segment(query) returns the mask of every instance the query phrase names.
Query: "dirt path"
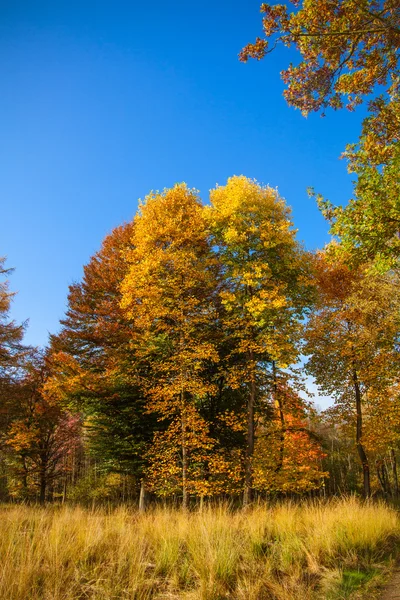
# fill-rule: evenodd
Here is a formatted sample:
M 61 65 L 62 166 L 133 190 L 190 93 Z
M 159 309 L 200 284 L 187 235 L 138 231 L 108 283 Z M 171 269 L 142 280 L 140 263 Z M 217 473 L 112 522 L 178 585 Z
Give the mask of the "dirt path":
M 391 580 L 386 587 L 380 599 L 381 600 L 400 600 L 400 572 L 399 570 L 394 573 L 394 575 Z

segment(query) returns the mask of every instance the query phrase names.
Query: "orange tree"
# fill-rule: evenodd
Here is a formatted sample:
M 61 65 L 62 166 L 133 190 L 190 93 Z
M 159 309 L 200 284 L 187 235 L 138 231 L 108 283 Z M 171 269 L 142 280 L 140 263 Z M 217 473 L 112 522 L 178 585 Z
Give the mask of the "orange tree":
M 250 58 L 262 59 L 279 44 L 295 48 L 303 59 L 297 66 L 291 65 L 281 74 L 287 87 L 284 93 L 286 100 L 305 114 L 329 107 L 340 108 L 344 106 L 344 98 L 347 97 L 348 108 L 353 108 L 378 87 L 388 85 L 385 107 L 398 100 L 399 80 L 400 17 L 396 0 L 296 0 L 291 3 L 292 11 L 284 4 L 271 5 L 266 3 L 261 5 L 265 38 L 257 38 L 256 42 L 248 44 L 241 52 L 240 57 L 243 62 Z M 390 125 L 394 136 L 398 137 L 398 129 L 395 125 L 397 117 L 393 113 Z
M 266 399 L 268 410 L 259 415 L 257 427 L 258 433 L 256 439 L 254 453 L 254 485 L 257 490 L 278 493 L 302 493 L 321 487 L 323 480 L 328 474 L 322 470 L 322 462 L 326 455 L 321 448 L 321 439 L 315 432 L 311 423 L 315 415 L 310 404 L 301 397 L 300 392 L 304 389 L 304 385 L 298 378 L 295 373 L 288 370 L 279 370 L 273 361 L 271 377 L 266 390 Z
M 279 370 L 273 361 L 271 377 L 267 389 L 268 412 L 260 416 L 254 454 L 254 470 L 255 488 L 269 492 L 288 493 L 301 493 L 320 488 L 328 474 L 322 468 L 322 463 L 326 455 L 322 450 L 322 437 L 316 433 L 314 425 L 316 415 L 310 402 L 303 398 L 306 386 L 300 378 L 296 369 Z
M 105 238 L 99 251 L 93 256 L 85 267 L 82 281 L 70 286 L 67 313 L 61 322 L 62 326 L 60 333 L 51 337 L 51 375 L 45 385 L 50 394 L 57 395 L 61 403 L 84 415 L 85 437 L 91 454 L 95 455 L 102 470 L 132 474 L 138 483 L 142 478 L 146 451 L 153 434 L 156 419 L 146 412 L 146 396 L 142 392 L 138 383 L 139 375 L 149 367 L 134 360 L 134 350 L 131 346 L 131 325 L 120 305 L 121 296 L 120 287 L 128 268 L 123 252 L 130 247 L 133 228 L 132 222 L 116 228 Z
M 9 467 L 9 489 L 12 493 L 26 498 L 32 494 L 32 489 L 38 489 L 39 503 L 44 503 L 47 497 L 52 497 L 52 491 L 55 481 L 64 475 L 68 457 L 80 443 L 80 419 L 63 410 L 56 399 L 45 390 L 45 383 L 49 373 L 44 354 L 33 353 L 25 362 L 23 374 L 13 386 L 13 417 L 6 434 L 7 460 Z M 16 486 L 12 481 L 14 475 Z
M 346 154 L 349 160 L 350 170 L 357 174 L 358 182 L 355 189 L 355 198 L 344 208 L 333 206 L 319 197 L 322 212 L 332 221 L 332 233 L 340 235 L 343 241 L 344 255 L 357 259 L 361 249 L 368 259 L 375 259 L 381 271 L 396 265 L 400 254 L 398 235 L 400 228 L 399 182 L 400 80 L 399 58 L 400 54 L 400 14 L 397 0 L 294 0 L 286 4 L 262 4 L 264 37 L 249 44 L 241 51 L 240 58 L 244 61 L 250 58 L 262 59 L 279 44 L 297 49 L 301 59 L 298 65 L 291 64 L 281 73 L 286 86 L 284 95 L 288 103 L 306 114 L 331 107 L 337 109 L 346 105 L 351 110 L 364 101 L 368 101 L 369 113 L 363 124 L 359 143 L 348 147 Z

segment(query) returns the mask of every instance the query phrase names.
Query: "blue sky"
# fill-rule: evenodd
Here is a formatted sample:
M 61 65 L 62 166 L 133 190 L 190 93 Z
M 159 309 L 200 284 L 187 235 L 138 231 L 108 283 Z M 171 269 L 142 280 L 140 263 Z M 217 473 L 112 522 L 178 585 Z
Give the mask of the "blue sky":
M 82 267 L 99 247 L 104 236 L 120 223 L 131 219 L 136 211 L 138 198 L 142 198 L 152 189 L 161 189 L 182 181 L 198 189 L 206 202 L 209 189 L 225 182 L 229 176 L 243 174 L 278 188 L 293 210 L 294 223 L 307 248 L 321 247 L 328 240 L 327 225 L 305 191 L 309 185 L 335 202 L 345 202 L 351 195 L 351 178 L 339 156 L 348 142 L 357 141 L 362 114 L 330 111 L 325 119 L 313 114 L 307 119 L 284 103 L 280 71 L 297 56 L 282 48 L 263 61 L 241 64 L 236 57 L 243 45 L 262 33 L 258 0 L 242 0 L 150 2 L 92 1 L 1 0 L 0 5 L 1 132 L 0 141 L 0 255 L 7 255 L 7 266 L 16 267 L 9 284 L 16 294 L 11 314 L 18 322 L 30 318 L 25 342 L 36 345 L 45 345 L 49 332 L 55 332 L 64 313 L 69 284 L 82 278 Z

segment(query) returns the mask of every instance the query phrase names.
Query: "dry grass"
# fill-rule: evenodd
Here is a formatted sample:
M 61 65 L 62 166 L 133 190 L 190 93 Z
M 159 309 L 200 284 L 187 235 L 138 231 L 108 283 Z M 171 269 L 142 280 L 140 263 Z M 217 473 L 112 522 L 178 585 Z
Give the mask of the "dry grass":
M 113 510 L 89 510 L 73 507 L 43 509 L 23 506 L 3 506 L 0 524 L 0 600 L 138 600 L 160 599 L 205 600 L 314 600 L 347 598 L 354 588 L 365 583 L 394 552 L 400 529 L 397 513 L 382 504 L 363 504 L 352 498 L 346 500 L 297 505 L 286 503 L 274 506 L 259 506 L 247 511 L 231 512 L 225 507 L 207 508 L 201 512 L 184 513 L 176 510 L 158 509 L 142 515 L 125 508 Z

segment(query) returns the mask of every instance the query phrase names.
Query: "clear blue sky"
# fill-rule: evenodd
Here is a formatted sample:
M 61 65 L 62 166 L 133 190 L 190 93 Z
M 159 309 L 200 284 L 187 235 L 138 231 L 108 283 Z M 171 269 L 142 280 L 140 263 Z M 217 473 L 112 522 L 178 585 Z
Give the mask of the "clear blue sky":
M 1 128 L 0 145 L 0 255 L 8 256 L 7 265 L 16 269 L 10 280 L 11 290 L 18 291 L 11 314 L 18 321 L 31 319 L 25 342 L 44 346 L 49 332 L 55 332 L 64 313 L 69 284 L 81 278 L 82 268 L 112 228 L 134 216 L 138 200 L 152 189 L 161 189 L 182 181 L 199 190 L 206 201 L 209 189 L 234 174 L 243 174 L 278 188 L 293 210 L 294 223 L 308 248 L 321 247 L 328 239 L 327 226 L 305 189 L 311 185 L 335 202 L 345 202 L 351 195 L 351 177 L 347 174 L 345 162 L 338 158 L 346 143 L 357 140 L 361 115 L 342 112 L 306 118 L 285 104 L 279 72 L 297 57 L 282 49 L 260 62 L 241 64 L 236 57 L 242 46 L 262 32 L 258 0 L 144 2 L 128 1 L 1 0 L 0 7 Z

